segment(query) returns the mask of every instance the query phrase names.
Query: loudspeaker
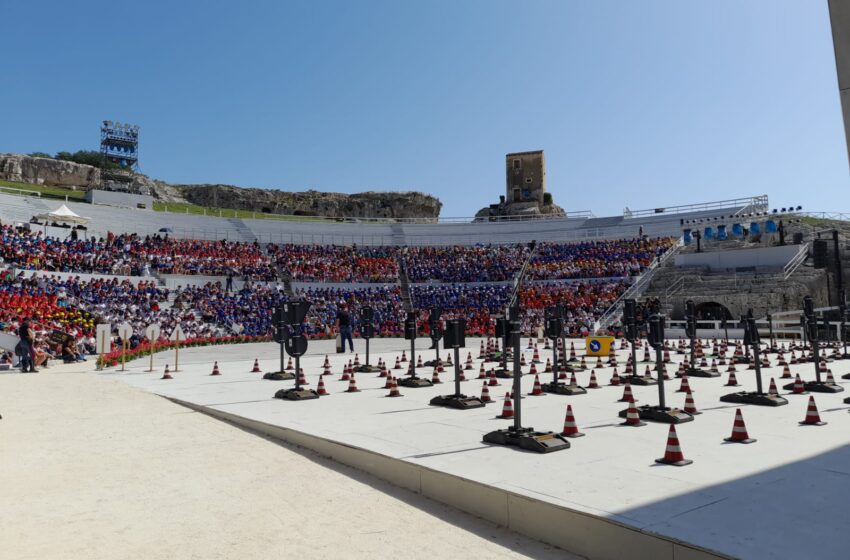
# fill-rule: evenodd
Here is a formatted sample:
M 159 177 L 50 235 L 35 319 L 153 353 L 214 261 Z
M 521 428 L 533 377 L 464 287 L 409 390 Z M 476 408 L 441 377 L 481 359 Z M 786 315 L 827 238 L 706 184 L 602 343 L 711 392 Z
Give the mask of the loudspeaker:
M 554 341 L 560 337 L 563 327 L 563 320 L 559 317 L 549 317 L 546 321 L 545 332 L 546 336 Z
M 813 241 L 813 252 L 814 268 L 819 269 L 827 268 L 828 264 L 828 244 L 827 240 L 821 239 L 817 239 Z
M 444 348 L 461 348 L 465 347 L 465 329 L 466 323 L 465 319 L 454 319 L 447 321 L 444 333 Z
M 414 340 L 416 337 L 416 314 L 413 312 L 408 312 L 407 317 L 404 324 L 404 338 L 407 340 Z
M 649 343 L 655 348 L 659 348 L 663 346 L 664 342 L 665 321 L 663 316 L 659 315 L 653 315 L 649 320 L 649 330 L 648 335 Z

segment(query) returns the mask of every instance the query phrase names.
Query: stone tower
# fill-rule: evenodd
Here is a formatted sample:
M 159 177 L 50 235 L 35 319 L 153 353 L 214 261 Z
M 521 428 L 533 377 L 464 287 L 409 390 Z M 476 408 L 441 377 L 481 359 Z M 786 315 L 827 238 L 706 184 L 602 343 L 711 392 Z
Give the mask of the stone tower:
M 544 204 L 544 195 L 546 191 L 545 160 L 543 150 L 523 152 L 506 154 L 506 202 L 513 205 L 529 203 L 529 205 L 540 206 Z

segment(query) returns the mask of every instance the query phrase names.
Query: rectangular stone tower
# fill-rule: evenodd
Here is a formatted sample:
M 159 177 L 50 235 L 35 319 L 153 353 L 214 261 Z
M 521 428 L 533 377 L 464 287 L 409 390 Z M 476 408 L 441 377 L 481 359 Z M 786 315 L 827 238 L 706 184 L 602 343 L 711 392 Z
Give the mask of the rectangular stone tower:
M 506 202 L 510 204 L 525 203 L 536 203 L 541 206 L 544 202 L 544 195 L 546 191 L 545 162 L 543 150 L 523 152 L 506 154 Z

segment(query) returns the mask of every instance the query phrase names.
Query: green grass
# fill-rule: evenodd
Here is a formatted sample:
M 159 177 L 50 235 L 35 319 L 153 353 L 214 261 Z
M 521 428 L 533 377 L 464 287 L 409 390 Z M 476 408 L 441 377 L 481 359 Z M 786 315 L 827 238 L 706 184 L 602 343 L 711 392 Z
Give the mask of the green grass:
M 42 197 L 47 198 L 65 200 L 67 198 L 74 201 L 80 201 L 84 200 L 85 194 L 85 190 L 73 190 L 69 188 L 54 186 L 49 186 L 9 181 L 0 180 L 0 187 L 7 187 L 27 191 L 41 193 Z M 0 192 L 8 192 L 0 189 Z
M 319 217 L 303 216 L 291 216 L 248 211 L 246 210 L 222 209 L 200 206 L 187 203 L 172 203 L 154 202 L 154 211 L 177 213 L 183 214 L 204 215 L 215 217 L 253 219 L 268 219 L 286 221 L 316 221 L 323 219 Z

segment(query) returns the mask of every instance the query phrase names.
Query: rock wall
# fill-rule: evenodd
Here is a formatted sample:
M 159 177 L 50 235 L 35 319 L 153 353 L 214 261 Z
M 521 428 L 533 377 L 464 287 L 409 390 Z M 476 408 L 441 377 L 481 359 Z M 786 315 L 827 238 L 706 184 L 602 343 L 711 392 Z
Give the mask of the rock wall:
M 9 181 L 22 182 L 43 185 L 74 187 L 85 189 L 96 186 L 100 183 L 100 170 L 92 166 L 47 158 L 39 158 L 14 154 L 0 154 L 0 179 Z
M 378 218 L 401 219 L 417 218 L 434 222 L 439 215 L 442 204 L 436 197 L 417 192 L 368 192 L 349 194 L 316 191 L 294 192 L 239 187 L 217 184 L 197 185 L 168 185 L 161 193 L 172 200 L 179 198 L 196 205 L 218 208 L 227 208 L 267 213 L 312 216 Z

